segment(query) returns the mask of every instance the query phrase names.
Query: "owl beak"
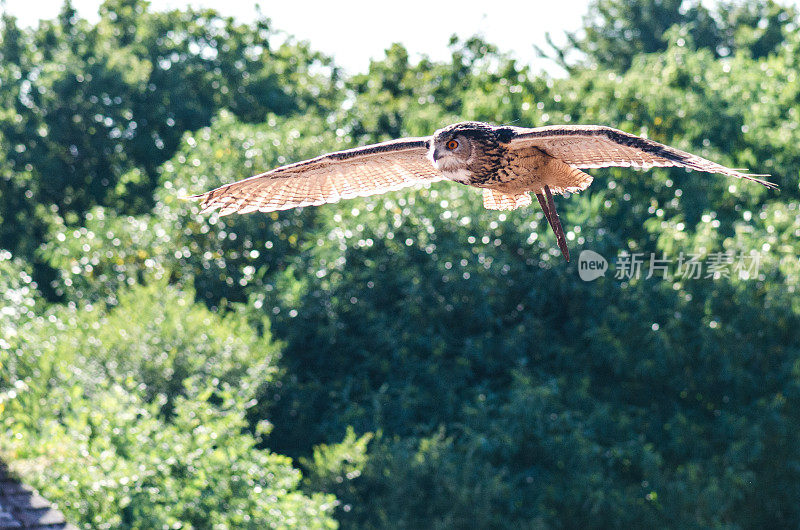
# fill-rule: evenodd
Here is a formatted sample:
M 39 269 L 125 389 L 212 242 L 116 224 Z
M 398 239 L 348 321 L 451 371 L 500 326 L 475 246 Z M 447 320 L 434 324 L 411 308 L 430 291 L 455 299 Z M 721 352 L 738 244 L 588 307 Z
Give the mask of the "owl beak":
M 433 166 L 439 169 L 438 161 L 440 157 L 440 151 L 434 147 L 431 147 L 428 153 L 428 157 L 431 162 Z

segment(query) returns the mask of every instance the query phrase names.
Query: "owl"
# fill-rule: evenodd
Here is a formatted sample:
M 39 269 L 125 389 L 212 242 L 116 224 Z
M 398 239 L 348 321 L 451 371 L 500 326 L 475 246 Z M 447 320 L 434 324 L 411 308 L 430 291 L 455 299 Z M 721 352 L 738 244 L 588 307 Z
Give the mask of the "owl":
M 281 167 L 188 198 L 199 200 L 204 211 L 219 209 L 219 214 L 266 212 L 337 202 L 341 199 L 378 194 L 421 183 L 445 180 L 482 189 L 484 207 L 491 210 L 512 210 L 532 204 L 530 193 L 534 194 L 565 258 L 569 262 L 567 242 L 552 195 L 578 192 L 587 188 L 594 179 L 582 169 L 616 166 L 646 169 L 652 167 L 680 167 L 746 179 L 774 189 L 775 184 L 758 178 L 768 176 L 745 173 L 654 141 L 605 126 L 587 125 L 561 125 L 533 128 L 496 126 L 481 122 L 461 122 L 442 128 L 429 137 L 409 137 L 332 153 Z

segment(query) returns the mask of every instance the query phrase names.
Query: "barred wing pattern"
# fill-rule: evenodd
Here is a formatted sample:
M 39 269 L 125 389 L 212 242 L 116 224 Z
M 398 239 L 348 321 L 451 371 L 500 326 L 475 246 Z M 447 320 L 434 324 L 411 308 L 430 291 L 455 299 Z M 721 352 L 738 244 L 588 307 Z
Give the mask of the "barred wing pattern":
M 652 167 L 683 167 L 703 172 L 716 173 L 753 181 L 770 188 L 776 188 L 776 184 L 757 178 L 769 175 L 748 174 L 713 162 L 698 156 L 637 136 L 610 127 L 585 125 L 560 125 L 535 128 L 515 128 L 516 135 L 511 139 L 510 146 L 520 148 L 530 146 L 537 147 L 549 155 L 577 168 L 584 169 L 616 166 L 646 169 Z
M 200 200 L 203 212 L 218 209 L 221 216 L 233 213 L 268 212 L 306 206 L 337 202 L 341 199 L 379 194 L 424 182 L 431 182 L 444 178 L 427 157 L 430 137 L 417 138 L 406 138 L 328 154 L 312 159 L 281 167 L 247 179 L 232 183 L 190 198 Z

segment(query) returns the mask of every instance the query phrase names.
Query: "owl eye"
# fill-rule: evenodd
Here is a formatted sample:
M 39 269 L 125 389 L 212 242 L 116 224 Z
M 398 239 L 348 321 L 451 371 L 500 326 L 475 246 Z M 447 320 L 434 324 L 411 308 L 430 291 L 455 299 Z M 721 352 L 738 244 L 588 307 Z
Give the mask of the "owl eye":
M 459 146 L 459 142 L 454 139 L 450 139 L 446 144 L 447 149 L 450 150 L 454 150 Z

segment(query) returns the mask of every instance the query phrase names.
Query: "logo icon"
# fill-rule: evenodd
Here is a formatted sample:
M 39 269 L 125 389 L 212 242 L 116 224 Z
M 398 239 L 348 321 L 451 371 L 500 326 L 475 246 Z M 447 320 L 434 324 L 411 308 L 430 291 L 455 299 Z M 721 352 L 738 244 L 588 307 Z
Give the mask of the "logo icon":
M 582 280 L 587 282 L 592 281 L 604 275 L 608 268 L 608 262 L 603 256 L 598 253 L 591 250 L 582 250 L 579 256 L 578 263 L 578 269 L 579 275 Z

